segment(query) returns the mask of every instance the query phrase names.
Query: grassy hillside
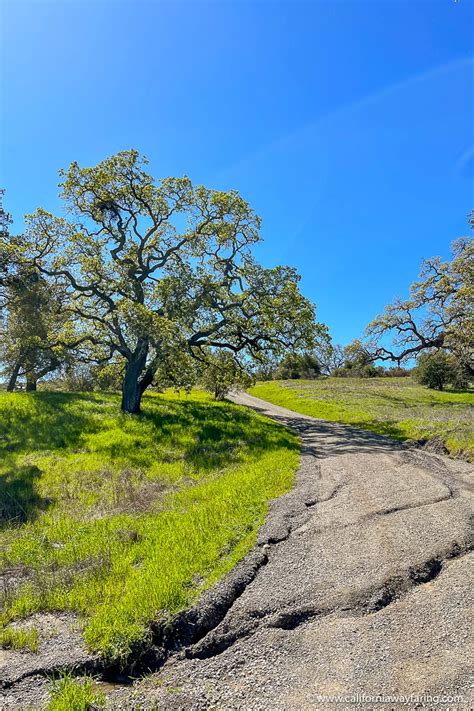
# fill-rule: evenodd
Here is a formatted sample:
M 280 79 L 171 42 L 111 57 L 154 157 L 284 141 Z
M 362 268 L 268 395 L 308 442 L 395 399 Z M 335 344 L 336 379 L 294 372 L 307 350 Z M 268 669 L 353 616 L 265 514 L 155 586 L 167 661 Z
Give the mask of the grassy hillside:
M 301 413 L 328 420 L 351 424 L 402 440 L 425 441 L 435 439 L 441 440 L 452 455 L 474 458 L 474 420 L 473 416 L 474 392 L 434 391 L 418 385 L 410 378 L 385 378 L 363 379 L 328 378 L 314 381 L 274 381 L 259 383 L 248 391 L 256 396 Z
M 90 648 L 113 660 L 125 657 L 133 645 L 147 639 L 148 623 L 163 611 L 177 611 L 229 569 L 250 549 L 266 511 L 266 502 L 290 488 L 298 460 L 298 440 L 284 428 L 234 404 L 212 402 L 202 393 L 186 396 L 150 394 L 143 399 L 143 414 L 138 418 L 119 414 L 117 396 L 102 394 L 43 393 L 0 395 L 0 584 L 0 644 L 22 646 L 9 632 L 8 622 L 42 610 L 74 610 L 85 620 L 84 636 Z

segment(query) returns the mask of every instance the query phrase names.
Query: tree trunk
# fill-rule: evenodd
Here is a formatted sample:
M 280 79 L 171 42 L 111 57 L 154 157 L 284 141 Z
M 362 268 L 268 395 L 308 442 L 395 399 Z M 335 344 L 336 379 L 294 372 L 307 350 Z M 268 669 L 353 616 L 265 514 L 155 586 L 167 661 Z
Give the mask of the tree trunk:
M 8 382 L 7 387 L 7 391 L 9 392 L 13 392 L 15 388 L 21 366 L 21 362 L 19 358 L 14 367 Z
M 37 390 L 37 381 L 32 379 L 27 378 L 26 383 L 26 391 L 29 392 L 33 392 Z
M 149 343 L 147 339 L 139 339 L 136 348 L 131 357 L 127 362 L 122 389 L 122 398 L 121 407 L 122 411 L 132 414 L 140 414 L 140 409 L 142 396 L 145 390 L 152 382 L 156 369 L 151 363 L 147 368 L 146 364 L 149 348 Z
M 139 414 L 140 412 L 141 399 L 143 392 L 139 382 L 140 370 L 135 363 L 128 362 L 126 367 L 122 390 L 122 396 L 121 407 L 122 411 L 132 414 Z

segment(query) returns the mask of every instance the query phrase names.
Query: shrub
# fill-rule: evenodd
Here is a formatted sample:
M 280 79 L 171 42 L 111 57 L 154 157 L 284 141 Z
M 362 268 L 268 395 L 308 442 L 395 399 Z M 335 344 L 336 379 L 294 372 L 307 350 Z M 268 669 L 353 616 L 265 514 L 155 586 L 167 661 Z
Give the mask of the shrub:
M 310 353 L 299 354 L 293 353 L 289 353 L 281 362 L 275 372 L 275 379 L 280 380 L 305 379 L 315 379 L 321 375 L 321 367 L 317 358 Z
M 358 369 L 358 376 L 367 378 L 380 377 L 385 375 L 385 369 L 380 366 L 374 366 L 373 364 L 369 364 Z
M 442 390 L 447 383 L 452 382 L 456 379 L 456 370 L 450 357 L 443 351 L 422 354 L 418 359 L 416 368 L 414 372 L 415 379 L 421 384 L 433 389 Z
M 340 378 L 344 378 L 353 376 L 353 374 L 350 368 L 344 367 L 338 367 L 333 370 L 331 374 L 334 377 Z
M 394 367 L 386 368 L 384 374 L 387 377 L 409 377 L 411 373 L 409 369 L 398 366 Z
M 239 388 L 243 389 L 252 385 L 252 377 L 238 365 L 231 354 L 226 352 L 220 351 L 209 356 L 207 364 L 203 370 L 200 379 L 200 386 L 214 395 L 215 400 L 222 401 L 233 388 Z
M 347 364 L 346 366 L 334 369 L 331 376 L 342 378 L 365 378 L 382 377 L 386 375 L 386 372 L 384 368 L 380 366 L 374 366 L 373 364 L 361 365 L 362 364 L 355 365 Z

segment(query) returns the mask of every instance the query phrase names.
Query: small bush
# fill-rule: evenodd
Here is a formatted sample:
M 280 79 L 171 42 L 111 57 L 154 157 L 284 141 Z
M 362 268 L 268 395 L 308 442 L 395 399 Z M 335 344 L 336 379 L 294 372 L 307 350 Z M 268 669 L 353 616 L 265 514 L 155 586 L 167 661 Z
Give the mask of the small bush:
M 299 354 L 289 353 L 282 361 L 275 372 L 275 379 L 282 380 L 305 379 L 313 379 L 318 378 L 321 374 L 321 367 L 319 361 L 311 353 Z
M 410 377 L 411 372 L 410 369 L 405 368 L 401 367 L 392 367 L 384 369 L 384 376 L 389 377 L 396 377 L 394 378 L 403 377 Z
M 252 378 L 250 374 L 240 367 L 231 354 L 226 352 L 221 351 L 210 355 L 207 364 L 202 371 L 199 384 L 205 390 L 212 393 L 216 401 L 222 401 L 233 388 L 238 388 L 243 389 L 249 387 L 252 383 Z
M 351 371 L 349 368 L 343 367 L 338 367 L 333 370 L 331 374 L 334 377 L 339 378 L 343 378 L 350 377 L 351 375 Z
M 443 390 L 445 385 L 456 379 L 456 371 L 452 361 L 448 355 L 443 351 L 423 354 L 418 358 L 417 366 L 414 372 L 414 377 L 419 383 L 432 389 Z
M 332 373 L 332 377 L 347 378 L 368 378 L 381 377 L 385 376 L 385 369 L 380 366 L 375 366 L 371 364 L 362 365 L 361 363 L 356 365 L 348 365 L 344 367 L 336 368 Z
M 359 377 L 371 378 L 385 376 L 385 369 L 382 367 L 375 366 L 372 364 L 368 364 L 359 369 Z
M 407 369 L 399 367 L 385 368 L 382 366 L 376 366 L 372 364 L 353 364 L 349 363 L 345 366 L 334 369 L 331 373 L 332 377 L 347 378 L 347 377 L 354 378 L 397 377 L 409 377 L 411 372 Z

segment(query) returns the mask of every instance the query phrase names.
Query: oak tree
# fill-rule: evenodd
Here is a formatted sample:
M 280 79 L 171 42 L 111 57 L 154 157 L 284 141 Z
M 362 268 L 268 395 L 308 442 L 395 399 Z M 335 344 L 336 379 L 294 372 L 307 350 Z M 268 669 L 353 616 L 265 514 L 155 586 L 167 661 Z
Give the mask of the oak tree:
M 7 390 L 14 390 L 18 378 L 24 378 L 26 382 L 26 391 L 34 391 L 40 379 L 59 368 L 65 360 L 64 346 L 56 342 L 62 326 L 62 302 L 59 295 L 39 274 L 36 270 L 23 268 L 14 275 L 10 275 L 4 290 L 5 299 L 0 331 L 1 336 L 0 357 L 8 377 Z
M 2 203 L 3 191 L 0 191 L 0 358 L 4 373 L 7 377 L 7 390 L 13 390 L 19 378 L 26 378 L 26 390 L 35 390 L 39 379 L 59 368 L 63 361 L 63 347 L 57 342 L 59 332 L 64 324 L 62 313 L 64 306 L 64 294 L 58 293 L 57 289 L 42 276 L 34 265 L 24 258 L 24 253 L 26 242 L 23 235 L 14 235 L 10 233 L 11 217 L 5 211 Z
M 67 217 L 58 217 L 40 209 L 28 217 L 27 256 L 41 274 L 67 292 L 67 311 L 84 341 L 94 346 L 99 357 L 122 358 L 125 364 L 122 392 L 122 410 L 132 413 L 139 413 L 142 395 L 154 379 L 161 366 L 183 356 L 204 361 L 208 353 L 223 349 L 242 364 L 265 353 L 281 354 L 286 348 L 311 347 L 315 331 L 314 306 L 299 292 L 297 271 L 288 267 L 262 268 L 252 257 L 252 248 L 259 240 L 260 219 L 236 191 L 223 192 L 193 185 L 189 178 L 166 178 L 157 183 L 146 171 L 146 159 L 133 150 L 121 152 L 90 168 L 80 167 L 75 161 L 62 175 L 62 195 L 67 211 Z
M 474 352 L 474 239 L 465 236 L 452 244 L 452 259 L 444 261 L 439 257 L 430 258 L 423 262 L 419 279 L 410 288 L 409 299 L 398 299 L 386 307 L 384 312 L 368 325 L 367 333 L 371 340 L 371 351 L 373 359 L 396 361 L 398 365 L 424 352 L 442 350 L 449 352 L 472 369 L 472 360 Z M 474 226 L 473 216 L 468 221 Z

